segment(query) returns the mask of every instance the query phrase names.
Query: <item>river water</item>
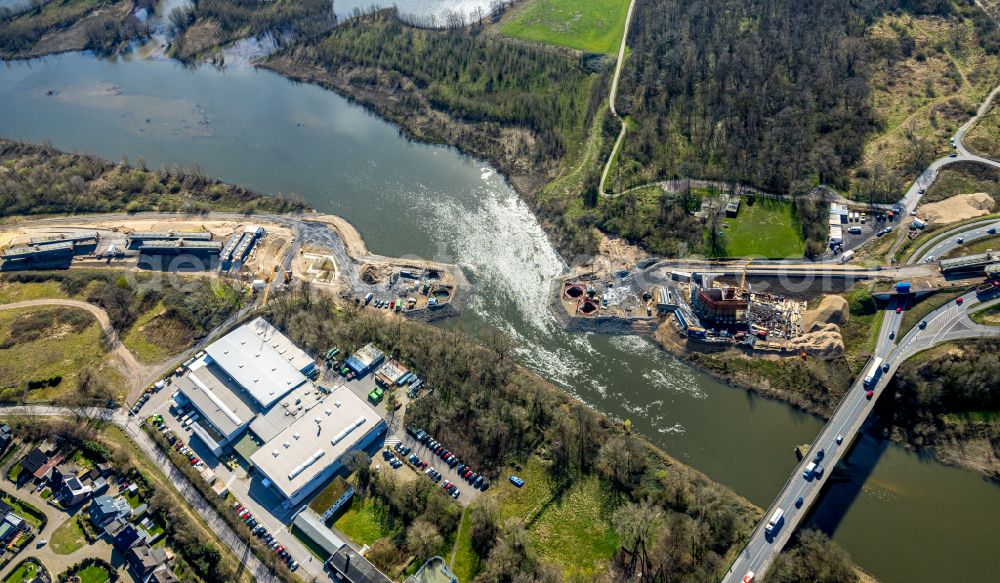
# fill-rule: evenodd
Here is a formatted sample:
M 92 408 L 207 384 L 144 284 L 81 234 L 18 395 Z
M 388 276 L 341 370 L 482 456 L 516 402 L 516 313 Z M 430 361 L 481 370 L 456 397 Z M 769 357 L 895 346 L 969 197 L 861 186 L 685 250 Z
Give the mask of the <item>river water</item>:
M 358 227 L 372 252 L 397 256 L 409 255 L 459 263 L 477 289 L 468 311 L 455 325 L 472 332 L 493 326 L 516 339 L 520 361 L 606 414 L 631 419 L 636 429 L 676 457 L 766 508 L 796 464 L 791 448 L 816 436 L 822 422 L 782 404 L 749 395 L 688 368 L 641 338 L 564 333 L 546 307 L 549 281 L 566 269 L 527 207 L 489 166 L 444 147 L 410 143 L 391 125 L 332 93 L 250 68 L 187 68 L 163 59 L 98 60 L 82 53 L 8 64 L 0 69 L 0 135 L 50 143 L 59 148 L 92 153 L 110 159 L 145 160 L 148 165 L 197 165 L 208 174 L 270 193 L 300 193 L 318 210 L 343 215 Z M 993 552 L 1000 537 L 1000 489 L 971 473 L 941 466 L 877 439 L 863 437 L 847 461 L 852 480 L 831 487 L 812 519 L 847 549 L 858 564 L 885 582 L 980 579 L 997 570 Z

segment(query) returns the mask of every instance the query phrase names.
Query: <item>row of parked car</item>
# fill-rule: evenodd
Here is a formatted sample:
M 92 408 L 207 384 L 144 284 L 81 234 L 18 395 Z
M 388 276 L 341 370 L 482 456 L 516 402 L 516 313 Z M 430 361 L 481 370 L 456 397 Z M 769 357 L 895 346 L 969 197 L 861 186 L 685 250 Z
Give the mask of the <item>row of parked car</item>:
M 253 515 L 251 511 L 240 503 L 236 501 L 232 507 L 242 521 L 251 529 L 251 533 L 272 549 L 277 556 L 287 564 L 290 570 L 294 571 L 298 568 L 299 563 L 293 559 L 286 549 L 277 540 Z
M 187 457 L 192 466 L 197 468 L 201 468 L 205 466 L 204 462 L 196 455 L 194 451 L 183 442 L 179 440 L 174 445 L 175 450 Z
M 473 487 L 486 491 L 491 485 L 487 478 L 474 470 L 471 466 L 461 463 L 457 456 L 423 430 L 412 426 L 407 428 L 407 432 L 416 440 L 426 446 L 429 450 L 452 468 L 467 482 Z M 452 494 L 456 499 L 459 495 Z

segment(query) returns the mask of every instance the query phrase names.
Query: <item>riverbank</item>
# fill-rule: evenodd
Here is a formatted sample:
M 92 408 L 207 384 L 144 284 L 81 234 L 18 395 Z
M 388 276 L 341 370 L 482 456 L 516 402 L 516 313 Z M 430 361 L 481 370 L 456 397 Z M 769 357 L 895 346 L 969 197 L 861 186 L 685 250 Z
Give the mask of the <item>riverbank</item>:
M 9 19 L 0 22 L 0 58 L 5 60 L 28 59 L 63 53 L 85 50 L 108 54 L 121 50 L 127 41 L 146 34 L 144 26 L 133 14 L 138 9 L 151 9 L 156 3 L 148 0 L 84 0 L 78 1 L 48 2 L 16 12 Z

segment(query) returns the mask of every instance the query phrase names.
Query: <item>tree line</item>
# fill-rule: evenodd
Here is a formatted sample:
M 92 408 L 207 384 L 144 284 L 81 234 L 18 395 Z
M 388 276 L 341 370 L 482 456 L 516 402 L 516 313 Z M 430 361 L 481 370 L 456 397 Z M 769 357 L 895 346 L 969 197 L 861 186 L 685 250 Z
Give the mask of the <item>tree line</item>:
M 0 216 L 43 214 L 63 214 L 125 211 L 206 212 L 210 210 L 235 210 L 243 212 L 289 212 L 304 210 L 307 206 L 302 196 L 278 194 L 272 197 L 206 177 L 200 169 L 177 166 L 152 171 L 141 157 L 133 167 L 126 159 L 118 165 L 90 155 L 65 153 L 50 146 L 0 139 Z

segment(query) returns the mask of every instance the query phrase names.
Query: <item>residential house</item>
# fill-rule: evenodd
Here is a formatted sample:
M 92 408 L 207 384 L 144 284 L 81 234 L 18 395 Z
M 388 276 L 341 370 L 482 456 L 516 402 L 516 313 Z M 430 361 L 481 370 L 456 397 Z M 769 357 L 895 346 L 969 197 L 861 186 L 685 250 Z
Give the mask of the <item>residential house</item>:
M 13 434 L 9 425 L 5 424 L 0 425 L 0 455 L 7 450 L 13 441 Z
M 58 491 L 66 480 L 73 477 L 77 477 L 79 473 L 79 468 L 75 465 L 71 463 L 61 463 L 53 468 L 49 476 L 49 485 L 54 492 Z
M 112 498 L 110 495 L 102 495 L 94 499 L 88 509 L 89 516 L 93 524 L 99 528 L 103 528 L 113 520 L 130 518 L 132 510 L 127 500 L 120 496 Z
M 143 543 L 145 540 L 145 536 L 137 527 L 128 522 L 113 538 L 113 545 L 120 551 L 125 552 L 133 547 Z
M 81 504 L 91 497 L 93 490 L 92 485 L 83 483 L 78 477 L 72 476 L 63 481 L 62 485 L 58 491 L 58 495 L 65 506 L 75 506 Z
M 144 544 L 140 544 L 129 549 L 126 553 L 126 560 L 130 569 L 138 581 L 146 582 L 154 572 L 164 567 L 168 566 L 169 560 L 165 550 L 161 547 L 151 547 Z
M 12 512 L 7 512 L 0 524 L 0 544 L 7 545 L 21 532 L 29 529 L 24 519 Z
M 144 583 L 180 583 L 180 581 L 169 567 L 165 567 L 153 572 L 150 576 Z
M 23 471 L 22 475 L 34 477 L 37 472 L 48 464 L 49 460 L 49 456 L 40 449 L 36 447 L 25 456 L 20 463 Z

